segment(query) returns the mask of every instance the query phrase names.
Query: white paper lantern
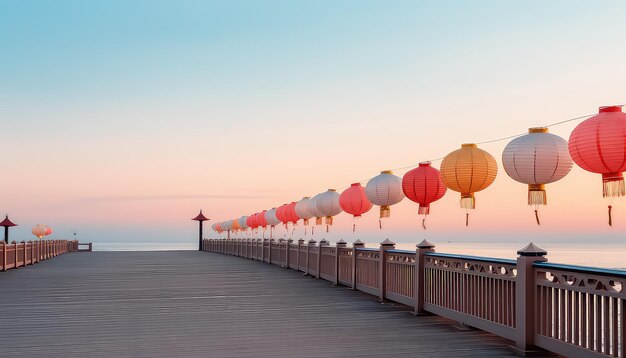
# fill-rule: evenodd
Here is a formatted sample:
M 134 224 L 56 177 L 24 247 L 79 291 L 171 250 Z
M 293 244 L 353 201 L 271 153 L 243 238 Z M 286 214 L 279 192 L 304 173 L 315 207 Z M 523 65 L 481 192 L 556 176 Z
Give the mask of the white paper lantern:
M 272 208 L 271 210 L 266 211 L 265 215 L 265 219 L 268 225 L 272 227 L 272 228 L 281 223 L 281 222 L 276 216 L 276 208 Z
M 393 175 L 391 171 L 382 171 L 380 175 L 374 177 L 368 181 L 365 190 L 366 195 L 369 201 L 376 205 L 380 206 L 380 218 L 385 218 L 390 216 L 390 206 L 398 203 L 405 198 L 402 188 L 402 180 L 400 177 Z
M 503 166 L 507 174 L 513 179 L 521 183 L 528 184 L 528 205 L 547 205 L 545 185 L 559 180 L 566 176 L 571 170 L 573 163 L 568 150 L 568 144 L 566 140 L 548 132 L 547 128 L 530 128 L 529 134 L 513 139 L 505 148 L 502 155 Z
M 226 221 L 221 224 L 221 228 L 225 231 L 230 231 L 232 228 L 232 220 L 227 220 L 229 221 Z
M 315 204 L 318 211 L 322 216 L 326 218 L 326 225 L 332 225 L 333 218 L 332 217 L 342 212 L 341 207 L 339 203 L 339 199 L 340 195 L 336 191 L 335 189 L 329 189 L 325 192 L 321 193 L 316 196 Z
M 322 218 L 325 216 L 318 210 L 317 205 L 317 200 L 321 194 L 319 194 L 309 199 L 308 206 L 308 210 L 311 215 L 316 218 L 315 226 L 316 225 L 321 225 L 322 223 Z
M 314 217 L 309 210 L 310 197 L 305 197 L 296 203 L 295 210 L 299 218 L 303 219 L 304 225 L 308 225 L 309 223 L 309 219 L 313 218 Z
M 246 221 L 248 217 L 247 216 L 243 216 L 239 218 L 238 221 L 240 228 L 240 229 L 245 230 L 249 228 L 249 227 L 246 222 Z

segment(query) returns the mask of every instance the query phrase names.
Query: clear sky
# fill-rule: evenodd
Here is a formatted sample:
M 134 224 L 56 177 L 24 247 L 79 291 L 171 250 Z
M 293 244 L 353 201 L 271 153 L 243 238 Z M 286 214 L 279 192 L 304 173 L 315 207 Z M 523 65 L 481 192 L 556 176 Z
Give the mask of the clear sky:
M 332 188 L 340 189 L 375 175 L 380 171 L 443 156 L 465 142 L 489 140 L 525 131 L 529 128 L 596 112 L 599 106 L 626 102 L 624 1 L 179 1 L 52 1 L 6 0 L 0 2 L 0 143 L 1 152 L 0 209 L 22 225 L 14 231 L 16 239 L 29 239 L 30 228 L 39 222 L 53 226 L 60 237 L 68 237 L 75 228 L 84 241 L 134 241 L 141 240 L 195 242 L 196 224 L 188 220 L 201 208 L 213 220 L 224 220 L 279 205 Z M 594 239 L 622 237 L 626 227 L 626 198 L 614 201 L 615 225 L 610 231 L 606 224 L 606 201 L 601 198 L 601 177 L 575 167 L 567 178 L 548 186 L 549 206 L 542 209 L 543 226 L 537 229 L 531 209 L 526 206 L 526 186 L 509 179 L 501 168 L 493 186 L 478 194 L 470 228 L 464 228 L 464 214 L 453 191 L 432 207 L 428 233 L 421 231 L 416 204 L 406 200 L 393 208 L 392 218 L 379 233 L 376 208 L 358 222 L 360 233 L 374 241 L 383 236 L 414 242 L 426 237 L 438 240 L 474 238 L 504 242 L 513 236 L 569 239 L 573 233 Z M 330 237 L 352 239 L 350 216 L 339 215 Z M 482 146 L 499 160 L 506 141 Z M 567 139 L 576 122 L 550 129 Z

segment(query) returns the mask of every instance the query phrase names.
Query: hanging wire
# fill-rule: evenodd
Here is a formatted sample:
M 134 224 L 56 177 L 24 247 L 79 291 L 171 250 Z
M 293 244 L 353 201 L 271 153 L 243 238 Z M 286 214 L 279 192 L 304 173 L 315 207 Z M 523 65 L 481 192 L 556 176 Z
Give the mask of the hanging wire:
M 499 138 L 495 139 L 477 142 L 473 143 L 479 145 L 485 144 L 489 144 L 498 142 L 519 137 L 528 134 L 528 132 L 525 132 L 517 134 Z M 543 126 L 547 128 L 570 122 L 574 121 L 588 118 L 596 114 L 590 114 L 588 115 L 580 116 L 548 124 L 548 125 Z M 419 163 L 426 162 L 436 162 L 444 159 L 445 155 L 437 158 L 419 162 L 415 164 L 394 168 L 388 170 L 395 171 L 407 169 L 411 169 L 419 166 Z M 369 179 L 359 181 L 360 184 L 367 182 Z M 344 187 L 341 191 L 349 187 Z

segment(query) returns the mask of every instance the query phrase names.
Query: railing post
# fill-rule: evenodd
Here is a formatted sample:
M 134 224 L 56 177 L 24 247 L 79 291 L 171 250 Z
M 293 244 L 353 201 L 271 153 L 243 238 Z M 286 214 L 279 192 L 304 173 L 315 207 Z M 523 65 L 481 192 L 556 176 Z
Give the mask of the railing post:
M 284 267 L 284 263 L 280 263 L 280 257 L 281 250 L 281 246 L 285 240 L 286 239 L 280 238 L 278 240 L 278 259 L 277 259 L 279 262 L 277 263 L 281 264 L 281 267 Z
M 386 255 L 387 257 L 386 251 L 395 249 L 395 243 L 388 239 L 386 239 L 380 243 L 379 268 L 379 299 L 381 302 L 384 301 L 386 288 Z
M 306 253 L 306 266 L 305 275 L 309 275 L 310 273 L 310 248 L 316 244 L 316 240 L 312 239 L 311 238 L 308 242 Z
M 424 239 L 423 241 L 416 245 L 416 253 L 414 265 L 414 298 L 415 296 L 414 311 L 414 315 L 423 315 L 427 313 L 424 309 L 425 293 L 425 259 L 425 253 L 434 252 L 435 245 Z
M 518 256 L 517 261 L 516 294 L 516 335 L 517 333 L 516 346 L 517 350 L 524 352 L 532 350 L 534 345 L 535 325 L 535 280 L 533 263 L 547 261 L 546 255 L 546 251 L 536 246 L 532 242 L 517 252 Z
M 288 240 L 287 238 L 286 255 L 286 268 L 289 269 L 290 267 L 290 253 L 291 247 L 290 247 L 293 242 L 293 239 L 289 238 Z
M 262 242 L 262 261 L 265 262 L 265 250 L 266 242 L 269 242 L 269 239 L 265 239 L 265 237 Z
M 299 270 L 301 265 L 300 258 L 300 253 L 302 250 L 303 245 L 304 247 L 304 242 L 305 240 L 301 238 L 301 239 L 298 240 L 298 246 L 297 263 L 297 270 Z
M 2 245 L 2 271 L 6 271 L 7 259 L 6 250 L 6 246 L 7 246 L 3 240 L 0 244 Z
M 364 243 L 357 239 L 352 245 L 353 256 L 352 271 L 352 289 L 356 291 L 357 271 L 357 249 L 362 248 L 364 247 Z
M 269 248 L 268 253 L 269 257 L 268 258 L 269 264 L 272 264 L 272 245 L 273 245 L 275 241 L 272 237 L 270 240 L 269 238 Z
M 340 240 L 336 242 L 335 255 L 334 259 L 335 261 L 335 266 L 334 279 L 333 283 L 334 285 L 338 285 L 339 284 L 338 280 L 340 269 L 339 264 L 340 266 L 339 253 L 340 249 L 342 248 L 346 248 L 347 243 L 344 240 L 340 239 Z
M 329 246 L 329 242 L 325 239 L 321 239 L 319 243 L 318 249 L 317 266 L 317 279 L 321 278 L 321 274 L 322 256 L 322 248 L 328 246 Z
M 15 267 L 16 269 L 19 268 L 18 263 L 18 250 L 17 245 L 18 245 L 14 240 L 12 243 L 14 247 L 14 251 Z

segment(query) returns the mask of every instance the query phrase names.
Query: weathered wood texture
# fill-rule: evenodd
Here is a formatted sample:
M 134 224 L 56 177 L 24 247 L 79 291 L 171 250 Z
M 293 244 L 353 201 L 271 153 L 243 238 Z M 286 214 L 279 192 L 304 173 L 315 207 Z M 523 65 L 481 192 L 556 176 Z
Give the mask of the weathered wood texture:
M 73 253 L 18 270 L 9 271 L 0 275 L 0 355 L 8 357 L 113 357 L 375 357 L 388 356 L 461 357 L 514 356 L 506 347 L 511 342 L 482 331 L 459 331 L 451 326 L 452 322 L 437 316 L 412 316 L 404 305 L 379 304 L 375 297 L 341 287 L 333 287 L 326 281 L 302 276 L 299 272 L 240 258 L 207 252 L 177 251 L 173 252 L 111 252 Z

